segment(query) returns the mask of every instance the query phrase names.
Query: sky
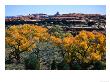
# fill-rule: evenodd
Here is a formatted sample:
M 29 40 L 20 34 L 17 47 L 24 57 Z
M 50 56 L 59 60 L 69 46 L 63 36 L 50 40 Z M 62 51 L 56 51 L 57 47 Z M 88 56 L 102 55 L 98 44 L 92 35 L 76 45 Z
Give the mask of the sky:
M 31 14 L 42 13 L 50 15 L 56 14 L 54 13 L 58 12 L 61 14 L 72 13 L 77 13 L 92 14 L 100 14 L 105 15 L 106 13 L 106 6 L 104 5 L 6 5 L 5 8 L 5 16 L 11 16 L 26 15 Z

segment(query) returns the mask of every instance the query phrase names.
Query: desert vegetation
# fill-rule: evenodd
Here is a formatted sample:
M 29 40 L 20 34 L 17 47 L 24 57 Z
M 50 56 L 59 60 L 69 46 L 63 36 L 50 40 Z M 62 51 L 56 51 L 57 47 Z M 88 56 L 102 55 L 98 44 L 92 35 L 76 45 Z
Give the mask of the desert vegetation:
M 93 32 L 83 30 L 78 33 L 77 35 L 73 36 L 74 35 L 70 32 L 69 31 L 65 32 L 62 27 L 61 27 L 57 25 L 51 26 L 50 28 L 34 25 L 29 24 L 25 24 L 23 25 L 14 25 L 7 28 L 6 29 L 5 37 L 6 45 L 5 49 L 6 47 L 5 65 L 6 63 L 5 68 L 9 70 L 11 69 L 14 70 L 14 69 L 21 70 L 101 70 L 106 69 L 106 38 L 105 34 L 101 33 L 102 32 L 92 31 Z

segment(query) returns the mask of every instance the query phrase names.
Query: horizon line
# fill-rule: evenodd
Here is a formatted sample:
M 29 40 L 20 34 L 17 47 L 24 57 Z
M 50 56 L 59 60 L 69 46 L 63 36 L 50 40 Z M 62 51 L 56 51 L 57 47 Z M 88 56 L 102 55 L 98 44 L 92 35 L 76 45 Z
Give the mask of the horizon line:
M 14 17 L 21 16 L 26 16 L 34 14 L 44 14 L 51 15 L 55 15 L 57 12 L 53 14 L 41 13 L 31 13 L 26 15 L 26 14 L 14 15 L 8 15 L 9 17 L 14 16 Z M 73 14 L 73 13 L 77 14 L 97 14 L 101 15 L 105 15 L 107 14 L 95 13 L 82 13 L 74 12 L 72 13 L 61 13 L 60 15 L 65 14 Z M 6 15 L 5 17 L 7 17 Z

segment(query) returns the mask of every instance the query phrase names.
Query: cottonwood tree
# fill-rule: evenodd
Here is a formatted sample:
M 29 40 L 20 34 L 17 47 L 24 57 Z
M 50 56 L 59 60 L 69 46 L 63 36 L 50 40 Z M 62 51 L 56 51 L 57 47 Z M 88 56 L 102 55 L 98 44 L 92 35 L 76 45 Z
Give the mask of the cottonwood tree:
M 49 35 L 47 32 L 47 29 L 40 26 L 32 25 L 25 24 L 23 25 L 11 26 L 10 28 L 6 29 L 6 45 L 8 45 L 12 51 L 10 55 L 13 55 L 14 57 L 17 61 L 18 62 L 20 62 L 20 54 L 26 51 L 32 51 L 32 49 L 36 47 L 36 42 L 43 40 L 46 40 Z

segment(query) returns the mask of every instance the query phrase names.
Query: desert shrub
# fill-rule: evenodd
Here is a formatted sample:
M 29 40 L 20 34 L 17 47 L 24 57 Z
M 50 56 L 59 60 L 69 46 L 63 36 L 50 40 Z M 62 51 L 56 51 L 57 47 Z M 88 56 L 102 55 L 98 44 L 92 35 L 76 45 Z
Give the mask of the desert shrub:
M 24 64 L 16 64 L 13 63 L 9 64 L 5 64 L 5 69 L 8 70 L 24 70 L 25 68 Z
M 39 64 L 37 56 L 34 54 L 30 54 L 27 58 L 25 58 L 24 62 L 25 66 L 25 69 L 30 70 L 31 70 L 39 69 Z
M 39 42 L 35 44 L 37 45 L 37 47 L 33 49 L 33 53 L 37 55 L 38 58 L 39 56 L 40 65 L 40 69 L 51 69 L 51 65 L 54 60 L 56 63 L 61 62 L 63 58 L 62 58 L 60 50 L 57 46 L 54 45 L 50 42 Z
M 70 68 L 69 64 L 63 60 L 62 62 L 61 60 L 61 62 L 57 64 L 57 69 L 60 70 L 69 70 Z

